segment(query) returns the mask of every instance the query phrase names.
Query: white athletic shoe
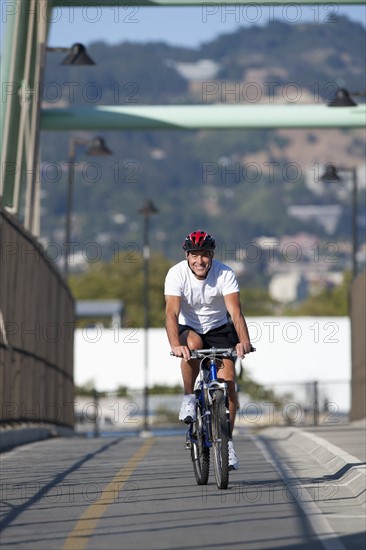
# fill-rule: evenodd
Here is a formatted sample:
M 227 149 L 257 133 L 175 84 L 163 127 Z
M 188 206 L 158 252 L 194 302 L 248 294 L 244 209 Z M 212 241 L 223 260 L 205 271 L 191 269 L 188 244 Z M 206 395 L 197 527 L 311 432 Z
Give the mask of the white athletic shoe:
M 232 470 L 238 470 L 239 468 L 239 464 L 235 450 L 233 446 L 233 442 L 231 440 L 228 442 L 229 460 L 229 469 Z
M 182 405 L 179 414 L 179 420 L 189 424 L 196 421 L 196 398 L 195 394 L 188 394 L 184 395 Z

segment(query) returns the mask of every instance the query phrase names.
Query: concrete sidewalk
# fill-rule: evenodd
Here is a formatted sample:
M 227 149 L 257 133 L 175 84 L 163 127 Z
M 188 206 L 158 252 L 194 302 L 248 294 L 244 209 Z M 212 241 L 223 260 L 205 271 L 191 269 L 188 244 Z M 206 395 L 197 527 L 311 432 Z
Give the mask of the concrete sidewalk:
M 258 435 L 265 445 L 269 455 L 283 473 L 288 486 L 295 488 L 295 492 L 300 495 L 300 499 L 307 504 L 311 501 L 313 510 L 308 516 L 316 519 L 320 530 L 325 528 L 331 538 L 337 538 L 337 545 L 333 547 L 342 550 L 348 548 L 364 550 L 366 545 L 366 422 L 364 421 L 329 426 L 309 427 L 272 427 L 264 429 Z
M 324 476 L 346 486 L 362 505 L 366 503 L 366 418 L 365 420 L 344 424 L 336 424 L 328 426 L 300 427 L 272 427 L 264 429 L 261 433 L 261 437 L 270 442 L 280 455 L 287 460 L 297 474 L 302 477 L 317 478 Z
M 39 423 L 19 423 L 18 425 L 0 426 L 0 453 L 8 451 L 19 446 L 54 437 L 69 437 L 75 435 L 75 432 L 70 428 L 58 426 L 53 424 Z
M 355 457 L 361 462 L 366 463 L 366 419 L 345 424 L 335 424 L 326 426 L 322 425 L 304 429 L 305 432 L 316 436 L 341 449 L 346 453 Z

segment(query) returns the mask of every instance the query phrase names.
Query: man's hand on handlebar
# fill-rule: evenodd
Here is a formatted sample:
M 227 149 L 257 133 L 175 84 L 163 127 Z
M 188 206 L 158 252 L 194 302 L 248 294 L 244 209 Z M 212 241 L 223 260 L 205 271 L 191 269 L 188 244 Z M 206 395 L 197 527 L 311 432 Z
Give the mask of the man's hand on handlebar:
M 254 349 L 250 343 L 244 342 L 246 343 L 240 343 L 240 342 L 236 345 L 236 349 L 235 347 L 238 357 L 241 357 L 239 358 L 244 359 L 245 355 L 251 352 L 252 351 L 254 351 Z
M 177 357 L 180 357 L 187 361 L 191 358 L 191 353 L 188 347 L 186 346 L 175 346 L 171 348 L 171 354 Z

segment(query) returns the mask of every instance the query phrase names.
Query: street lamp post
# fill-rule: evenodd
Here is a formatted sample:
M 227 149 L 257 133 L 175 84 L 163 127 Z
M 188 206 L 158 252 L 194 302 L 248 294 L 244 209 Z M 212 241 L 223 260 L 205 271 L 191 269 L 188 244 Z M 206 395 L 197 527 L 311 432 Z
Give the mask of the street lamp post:
M 64 254 L 64 275 L 66 280 L 69 272 L 69 264 L 71 240 L 71 219 L 73 208 L 74 175 L 75 171 L 76 146 L 84 146 L 90 143 L 86 140 L 75 138 L 70 139 L 68 162 L 68 182 L 67 193 L 66 216 L 65 231 Z M 106 146 L 103 138 L 97 137 L 92 140 L 90 147 L 86 150 L 86 154 L 93 156 L 100 156 L 111 155 L 112 153 Z
M 340 182 L 342 179 L 338 172 L 338 171 L 351 174 L 352 180 L 352 278 L 355 279 L 358 271 L 357 264 L 358 237 L 357 220 L 357 205 L 358 191 L 357 172 L 356 167 L 351 168 L 341 167 L 336 168 L 336 166 L 332 164 L 327 164 L 324 174 L 320 178 L 322 181 L 330 183 L 335 182 Z
M 149 300 L 149 262 L 150 258 L 149 235 L 149 217 L 154 214 L 158 214 L 158 210 L 151 200 L 146 200 L 142 208 L 137 212 L 143 216 L 143 263 L 144 277 L 143 292 L 144 314 L 144 392 L 143 396 L 144 406 L 144 432 L 149 431 L 148 414 L 149 402 L 148 379 L 148 330 L 150 321 Z

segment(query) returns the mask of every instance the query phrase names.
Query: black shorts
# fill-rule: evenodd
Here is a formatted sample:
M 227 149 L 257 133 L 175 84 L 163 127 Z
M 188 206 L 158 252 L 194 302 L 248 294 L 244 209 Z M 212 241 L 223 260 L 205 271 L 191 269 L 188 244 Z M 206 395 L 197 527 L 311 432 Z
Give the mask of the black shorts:
M 203 349 L 214 347 L 219 348 L 234 348 L 239 341 L 235 329 L 231 323 L 227 323 L 211 330 L 204 334 L 199 333 L 198 331 L 187 325 L 183 325 L 179 324 L 179 336 L 186 330 L 190 330 L 196 333 L 202 339 L 203 345 Z

